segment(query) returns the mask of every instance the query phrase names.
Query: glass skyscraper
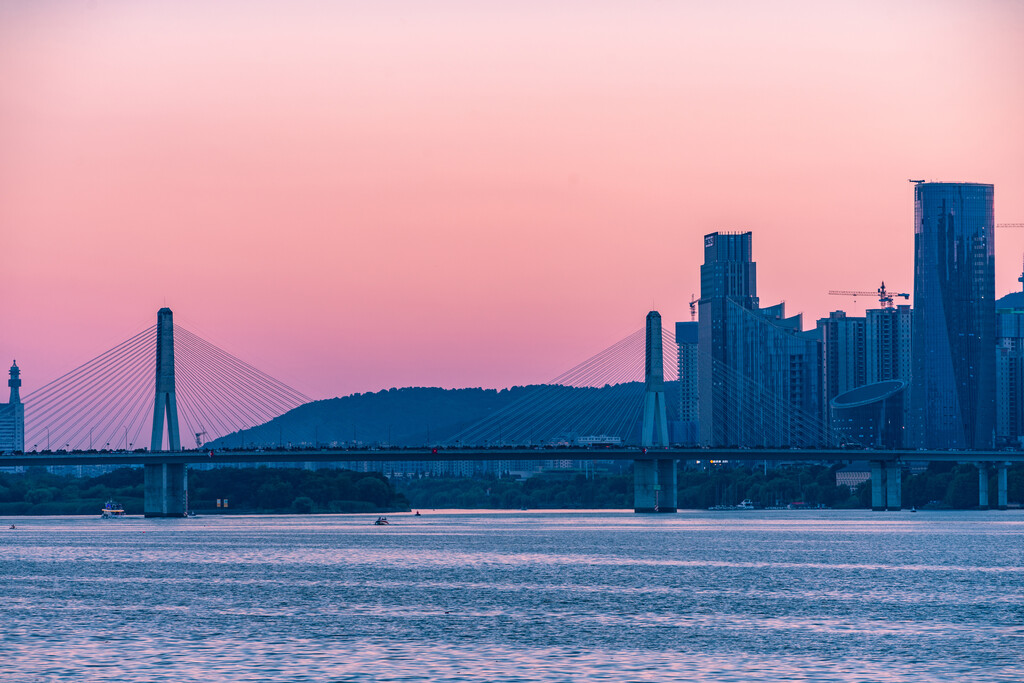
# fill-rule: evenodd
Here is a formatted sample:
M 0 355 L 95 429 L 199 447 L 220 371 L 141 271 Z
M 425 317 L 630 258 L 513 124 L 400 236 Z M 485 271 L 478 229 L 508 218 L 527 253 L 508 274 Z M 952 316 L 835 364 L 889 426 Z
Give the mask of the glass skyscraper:
M 993 186 L 989 184 L 918 182 L 915 187 L 915 258 L 910 427 L 912 444 L 919 448 L 985 449 L 993 446 L 995 423 L 995 360 L 994 229 Z

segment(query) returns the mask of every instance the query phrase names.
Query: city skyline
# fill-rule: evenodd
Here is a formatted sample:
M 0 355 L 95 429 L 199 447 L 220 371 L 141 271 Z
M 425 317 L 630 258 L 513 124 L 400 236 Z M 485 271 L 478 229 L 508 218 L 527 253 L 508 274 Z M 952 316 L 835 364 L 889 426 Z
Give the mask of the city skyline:
M 913 288 L 913 178 L 995 184 L 997 223 L 1024 221 L 1020 158 L 1024 49 L 1015 38 L 1024 22 L 1021 6 L 902 3 L 828 8 L 797 1 L 774 13 L 750 3 L 670 8 L 651 3 L 627 10 L 579 5 L 485 9 L 454 3 L 325 9 L 309 4 L 204 7 L 157 2 L 140 9 L 124 3 L 0 5 L 0 192 L 0 359 L 20 362 L 27 393 L 146 326 L 165 302 L 180 320 L 245 359 L 316 398 L 409 385 L 498 387 L 544 381 L 638 328 L 653 307 L 667 323 L 689 320 L 688 299 L 699 291 L 700 239 L 713 231 L 752 231 L 757 235 L 758 295 L 812 321 L 838 309 L 857 316 L 878 302 L 827 296 L 828 289 Z M 1024 230 L 1000 230 L 995 238 L 996 297 L 1019 289 Z

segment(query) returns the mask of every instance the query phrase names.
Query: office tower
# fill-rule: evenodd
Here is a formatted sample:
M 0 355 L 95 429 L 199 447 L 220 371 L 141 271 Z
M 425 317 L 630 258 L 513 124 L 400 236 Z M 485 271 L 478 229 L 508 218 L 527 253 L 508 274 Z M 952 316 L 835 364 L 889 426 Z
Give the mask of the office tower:
M 915 183 L 915 256 L 910 427 L 913 445 L 920 448 L 985 449 L 993 446 L 995 423 L 995 362 L 994 229 L 993 186 L 986 183 Z
M 676 340 L 678 352 L 678 372 L 680 388 L 679 417 L 680 432 L 673 436 L 673 442 L 689 445 L 699 444 L 698 361 L 698 322 L 676 322 Z
M 14 362 L 10 370 L 10 378 L 8 382 L 10 389 L 10 398 L 8 403 L 0 405 L 0 453 L 15 451 L 24 451 L 24 406 L 21 402 L 20 395 L 21 380 L 19 366 Z
M 783 303 L 761 309 L 756 294 L 756 267 L 752 259 L 751 232 L 734 234 L 714 233 L 705 236 L 705 261 L 701 268 L 701 290 L 698 331 L 698 391 L 701 444 L 711 446 L 800 446 L 825 445 L 828 429 L 821 417 L 821 395 L 820 342 L 816 331 L 803 333 L 801 316 L 786 317 Z

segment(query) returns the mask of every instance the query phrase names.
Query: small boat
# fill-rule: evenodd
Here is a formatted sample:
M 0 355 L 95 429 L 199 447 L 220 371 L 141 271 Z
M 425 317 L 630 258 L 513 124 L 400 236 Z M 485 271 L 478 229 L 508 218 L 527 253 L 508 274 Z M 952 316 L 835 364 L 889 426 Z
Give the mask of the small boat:
M 374 525 L 389 525 L 390 523 L 387 519 L 387 518 L 382 516 L 375 520 Z
M 745 499 L 737 505 L 717 505 L 707 508 L 711 511 L 729 511 L 752 510 L 756 509 L 755 504 L 749 499 Z
M 419 511 L 416 511 L 414 516 L 418 516 L 417 517 L 421 516 L 421 515 Z
M 112 518 L 121 518 L 127 516 L 122 506 L 112 500 L 108 500 L 101 511 L 101 518 L 105 519 Z
M 916 507 L 912 506 L 910 510 L 910 512 L 915 513 L 917 512 Z

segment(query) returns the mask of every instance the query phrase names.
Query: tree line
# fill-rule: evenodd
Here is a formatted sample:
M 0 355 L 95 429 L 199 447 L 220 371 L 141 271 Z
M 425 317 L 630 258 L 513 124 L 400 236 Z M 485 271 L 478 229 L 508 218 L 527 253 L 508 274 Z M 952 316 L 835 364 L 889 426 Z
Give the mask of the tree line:
M 364 473 L 341 469 L 255 468 L 224 467 L 189 471 L 189 509 L 200 511 L 217 511 L 217 500 L 229 500 L 229 507 L 221 512 L 302 513 L 394 512 L 411 509 L 630 509 L 633 505 L 633 473 L 588 475 L 567 472 L 534 476 L 524 480 L 508 478 L 387 478 L 379 472 Z M 703 510 L 716 505 L 734 505 L 747 498 L 763 508 L 798 503 L 810 507 L 869 508 L 872 500 L 869 480 L 852 489 L 834 484 L 838 466 L 804 465 L 764 468 L 745 466 L 680 469 L 678 473 L 678 508 Z M 131 514 L 143 513 L 143 469 L 126 467 L 99 476 L 81 477 L 52 473 L 43 468 L 31 468 L 23 473 L 0 473 L 0 515 L 96 515 L 107 499 L 117 500 Z M 978 505 L 978 471 L 975 466 L 935 462 L 920 474 L 903 473 L 903 507 L 969 509 Z M 1008 497 L 1011 504 L 1024 502 L 1024 465 L 1013 465 L 1008 471 Z M 989 472 L 990 503 L 996 504 L 996 474 L 993 467 Z

